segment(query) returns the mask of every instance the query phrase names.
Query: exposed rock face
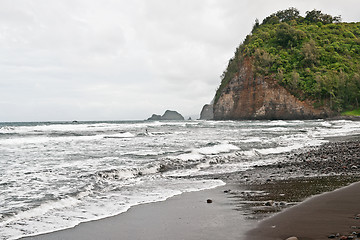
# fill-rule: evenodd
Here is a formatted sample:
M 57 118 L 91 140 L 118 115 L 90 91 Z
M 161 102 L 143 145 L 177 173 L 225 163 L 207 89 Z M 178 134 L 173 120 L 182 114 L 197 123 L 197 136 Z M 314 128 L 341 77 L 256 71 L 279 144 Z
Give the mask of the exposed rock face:
M 149 118 L 146 120 L 161 120 L 161 115 L 159 115 L 154 114 Z
M 182 115 L 175 111 L 167 110 L 166 111 L 162 116 L 162 120 L 184 120 L 184 117 Z
M 214 119 L 213 108 L 213 104 L 207 104 L 205 105 L 204 105 L 200 114 L 200 119 L 203 120 L 210 120 Z
M 162 116 L 154 114 L 149 118 L 146 120 L 184 120 L 184 117 L 176 111 L 166 110 L 164 114 Z
M 305 119 L 324 118 L 332 114 L 331 112 L 325 109 L 315 109 L 310 101 L 301 101 L 289 93 L 289 91 L 284 88 L 272 79 L 261 76 L 254 76 L 250 59 L 246 59 L 239 68 L 239 72 L 237 76 L 232 79 L 222 92 L 219 99 L 214 106 L 214 119 L 219 120 L 265 119 L 273 120 L 274 119 Z

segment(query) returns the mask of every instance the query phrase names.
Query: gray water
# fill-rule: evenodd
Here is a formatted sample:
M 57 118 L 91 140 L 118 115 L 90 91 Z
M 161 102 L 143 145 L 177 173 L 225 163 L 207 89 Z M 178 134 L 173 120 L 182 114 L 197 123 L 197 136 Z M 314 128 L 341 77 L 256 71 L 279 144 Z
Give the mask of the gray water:
M 138 204 L 164 200 L 180 193 L 212 188 L 223 185 L 223 181 L 205 179 L 200 176 L 230 172 L 243 171 L 257 165 L 266 165 L 278 161 L 281 154 L 306 147 L 319 145 L 326 142 L 325 137 L 360 134 L 360 124 L 352 121 L 333 121 L 316 120 L 312 121 L 180 121 L 159 122 L 139 121 L 126 122 L 34 123 L 0 123 L 0 239 L 12 239 L 72 227 L 80 223 L 119 214 Z

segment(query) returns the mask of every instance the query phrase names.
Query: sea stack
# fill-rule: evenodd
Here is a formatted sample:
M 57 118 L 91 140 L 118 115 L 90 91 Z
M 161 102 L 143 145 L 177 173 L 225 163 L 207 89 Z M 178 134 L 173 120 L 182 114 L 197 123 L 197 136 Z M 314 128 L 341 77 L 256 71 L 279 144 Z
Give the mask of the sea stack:
M 161 120 L 176 120 L 180 121 L 185 120 L 183 116 L 179 113 L 177 111 L 167 110 L 166 110 L 164 114 L 162 116 L 160 115 L 154 114 L 149 118 L 146 120 L 156 120 L 154 121 Z
M 202 109 L 201 113 L 200 114 L 200 120 L 212 120 L 214 118 L 213 109 L 213 104 L 205 104 Z
M 161 119 L 164 120 L 184 120 L 184 117 L 179 113 L 175 111 L 168 110 L 167 109 L 163 115 L 162 115 Z

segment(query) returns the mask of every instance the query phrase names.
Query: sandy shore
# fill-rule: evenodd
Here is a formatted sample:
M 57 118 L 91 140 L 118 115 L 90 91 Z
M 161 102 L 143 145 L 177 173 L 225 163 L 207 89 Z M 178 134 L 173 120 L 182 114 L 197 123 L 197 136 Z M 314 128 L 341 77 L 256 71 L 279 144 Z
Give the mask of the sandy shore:
M 182 194 L 171 198 L 166 201 L 135 206 L 127 212 L 117 216 L 81 224 L 74 228 L 28 238 L 25 240 L 69 240 L 73 239 L 82 240 L 102 239 L 141 240 L 145 239 L 150 240 L 196 240 L 200 239 L 215 240 L 221 239 L 230 240 L 256 240 L 260 239 L 269 240 L 282 240 L 295 235 L 300 240 L 317 240 L 326 239 L 333 234 L 338 240 L 342 235 L 349 236 L 354 232 L 360 232 L 360 218 L 360 183 L 356 183 L 346 187 L 313 197 L 296 206 L 287 209 L 282 212 L 260 222 L 256 220 L 247 218 L 241 211 L 235 211 L 236 201 L 223 192 L 230 188 L 234 190 L 238 187 L 228 185 L 209 190 Z M 210 198 L 213 202 L 209 204 L 205 201 Z
M 42 239 L 57 240 L 94 240 L 105 239 L 110 240 L 114 239 L 129 240 L 184 240 L 197 240 L 201 239 L 214 240 L 224 239 L 225 240 L 241 239 L 245 236 L 245 232 L 253 226 L 254 222 L 246 220 L 244 216 L 237 211 L 234 211 L 234 206 L 231 201 L 224 193 L 227 186 L 213 189 L 196 192 L 186 193 L 173 197 L 163 202 L 159 202 L 135 206 L 125 213 L 112 217 L 96 221 L 80 224 L 74 228 L 51 233 L 23 239 L 31 240 L 38 240 Z M 206 203 L 209 198 L 214 202 Z
M 344 235 L 346 239 L 356 239 L 360 234 L 360 183 L 355 183 L 350 186 L 339 189 L 332 192 L 316 196 L 294 207 L 288 209 L 283 212 L 261 222 L 258 227 L 248 232 L 246 239 L 270 239 L 268 240 L 286 239 L 295 235 L 300 240 L 313 240 L 329 239 L 330 235 L 339 240 Z

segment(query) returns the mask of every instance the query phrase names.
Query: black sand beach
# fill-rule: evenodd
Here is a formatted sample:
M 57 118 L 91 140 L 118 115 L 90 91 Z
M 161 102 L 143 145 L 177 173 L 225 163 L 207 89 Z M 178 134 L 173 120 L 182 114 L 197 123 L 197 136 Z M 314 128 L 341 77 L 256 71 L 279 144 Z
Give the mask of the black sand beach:
M 360 236 L 360 183 L 356 183 L 350 186 L 345 187 L 335 191 L 314 197 L 294 207 L 290 208 L 283 212 L 261 222 L 257 228 L 247 233 L 246 239 L 267 239 L 271 240 L 284 239 L 294 236 L 302 240 L 317 240 L 333 238 L 334 239 L 358 239 Z
M 306 240 L 311 239 L 328 239 L 328 237 L 355 239 L 360 231 L 360 223 L 358 218 L 360 213 L 360 183 L 351 184 L 360 181 L 360 144 L 358 135 L 344 139 L 334 139 L 328 144 L 289 154 L 280 162 L 273 165 L 264 167 L 260 166 L 245 172 L 219 175 L 215 177 L 228 182 L 225 186 L 210 190 L 181 194 L 165 201 L 137 206 L 118 216 L 81 224 L 75 228 L 28 238 L 32 240 L 43 239 L 144 239 L 269 239 L 284 239 L 293 236 Z M 213 203 L 207 203 L 207 199 L 211 199 Z
M 81 224 L 74 228 L 34 237 L 25 238 L 33 240 L 38 239 L 65 240 L 75 239 L 79 240 L 100 239 L 124 239 L 140 240 L 144 239 L 151 240 L 166 240 L 171 239 L 175 240 L 188 239 L 207 239 L 211 240 L 226 239 L 230 240 L 242 238 L 247 230 L 251 228 L 252 221 L 246 221 L 244 216 L 233 210 L 233 206 L 230 199 L 223 192 L 225 187 L 221 187 L 214 189 L 189 193 L 185 193 L 171 198 L 163 202 L 140 205 L 132 208 L 127 212 L 117 216 L 91 222 Z M 208 197 L 211 197 L 212 203 L 207 203 Z

